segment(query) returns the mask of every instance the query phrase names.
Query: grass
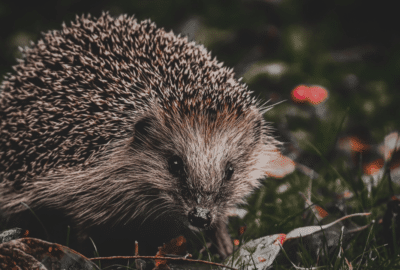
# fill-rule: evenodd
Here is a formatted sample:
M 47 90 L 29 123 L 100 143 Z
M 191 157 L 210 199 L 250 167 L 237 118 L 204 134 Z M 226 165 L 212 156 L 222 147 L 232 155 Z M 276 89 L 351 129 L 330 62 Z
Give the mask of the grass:
M 317 237 L 306 237 L 283 245 L 283 249 L 274 264 L 274 269 L 282 269 L 295 268 L 290 262 L 307 269 L 314 267 L 320 267 L 324 269 L 350 269 L 350 263 L 354 269 L 400 269 L 400 261 L 397 237 L 398 233 L 398 227 L 395 223 L 395 218 L 391 219 L 392 240 L 393 246 L 388 245 L 388 240 L 384 233 L 385 227 L 382 220 L 387 210 L 387 204 L 393 194 L 399 194 L 400 188 L 390 181 L 389 173 L 384 175 L 377 186 L 369 192 L 361 178 L 360 169 L 356 166 L 351 169 L 347 168 L 340 159 L 331 161 L 323 157 L 316 147 L 311 147 L 323 161 L 318 174 L 318 178 L 312 180 L 307 176 L 298 171 L 291 174 L 282 179 L 266 179 L 262 188 L 249 198 L 249 204 L 244 207 L 248 212 L 243 220 L 234 220 L 231 224 L 231 228 L 235 228 L 246 223 L 247 227 L 245 234 L 245 239 L 254 239 L 265 236 L 280 233 L 287 233 L 296 228 L 318 224 L 325 224 L 346 214 L 365 212 L 370 212 L 371 216 L 355 218 L 341 222 L 339 226 L 328 230 Z M 322 207 L 328 211 L 329 215 L 319 223 L 313 215 L 310 210 L 304 207 L 304 199 L 299 195 L 299 191 L 306 193 L 310 182 L 312 181 L 311 198 L 312 202 Z M 332 233 L 343 233 L 343 229 L 357 228 L 369 224 L 369 228 L 350 234 L 340 236 L 340 242 L 336 245 L 328 244 Z M 353 198 L 338 201 L 335 197 L 340 189 L 348 189 L 354 194 Z M 290 187 L 285 192 L 276 192 L 283 183 Z M 290 248 L 296 250 L 293 252 L 286 252 Z M 308 240 L 307 245 L 302 240 Z M 337 178 L 341 180 L 339 186 Z

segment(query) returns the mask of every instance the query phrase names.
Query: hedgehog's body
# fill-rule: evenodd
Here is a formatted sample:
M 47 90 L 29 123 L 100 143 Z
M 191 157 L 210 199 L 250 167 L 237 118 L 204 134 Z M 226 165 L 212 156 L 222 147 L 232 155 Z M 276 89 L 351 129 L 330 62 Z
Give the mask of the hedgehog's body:
M 144 239 L 157 234 L 157 225 L 140 226 L 146 218 L 147 224 L 156 224 L 157 218 L 168 224 L 186 227 L 189 222 L 198 227 L 212 228 L 218 234 L 222 232 L 228 211 L 259 185 L 259 180 L 270 168 L 270 162 L 276 157 L 276 142 L 267 133 L 259 106 L 244 85 L 237 82 L 232 71 L 223 67 L 204 48 L 156 27 L 148 21 L 139 22 L 125 16 L 114 19 L 104 13 L 97 21 L 81 17 L 70 27 L 49 33 L 33 47 L 24 50 L 24 57 L 3 83 L 0 96 L 0 197 L 0 213 L 12 217 L 26 209 L 21 203 L 25 203 L 35 211 L 52 210 L 67 218 L 73 229 L 83 238 L 99 232 L 101 236 L 105 228 L 128 228 L 126 238 L 133 243 L 140 231 Z M 232 246 L 223 239 L 217 239 L 219 247 L 229 252 Z

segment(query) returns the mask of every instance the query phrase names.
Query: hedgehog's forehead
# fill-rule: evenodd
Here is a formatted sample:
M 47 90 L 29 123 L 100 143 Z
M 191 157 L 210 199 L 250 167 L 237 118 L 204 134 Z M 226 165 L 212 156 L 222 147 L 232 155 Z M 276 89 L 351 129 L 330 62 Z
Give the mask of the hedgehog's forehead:
M 206 115 L 198 116 L 189 118 L 191 117 L 184 116 L 183 121 L 174 120 L 172 132 L 167 136 L 171 139 L 170 149 L 174 154 L 180 156 L 184 161 L 187 171 L 189 179 L 203 179 L 207 185 L 211 185 L 223 176 L 227 164 L 231 162 L 235 166 L 241 166 L 237 164 L 245 161 L 245 157 L 252 151 L 251 140 L 251 133 L 252 123 L 246 118 L 240 117 L 235 120 L 222 119 L 223 115 L 211 120 Z
M 246 145 L 251 143 L 255 124 L 258 118 L 256 108 L 252 108 L 248 110 L 242 111 L 238 108 L 223 107 L 222 109 L 216 109 L 213 107 L 206 107 L 199 111 L 197 106 L 195 110 L 174 112 L 164 118 L 164 123 L 166 127 L 166 132 L 171 140 L 173 147 L 192 158 L 196 157 L 196 162 L 201 161 L 197 159 L 204 159 L 210 161 L 217 161 L 225 157 L 229 156 L 232 151 L 238 153 L 239 149 L 247 149 Z

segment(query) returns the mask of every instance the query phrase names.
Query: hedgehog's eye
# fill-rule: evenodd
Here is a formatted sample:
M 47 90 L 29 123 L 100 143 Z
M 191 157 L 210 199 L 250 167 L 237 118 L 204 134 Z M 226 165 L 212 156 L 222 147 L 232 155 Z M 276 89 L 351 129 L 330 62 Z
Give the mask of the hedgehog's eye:
M 170 158 L 169 157 L 168 163 L 169 167 L 168 168 L 171 174 L 172 174 L 175 176 L 180 176 L 183 174 L 184 170 L 184 165 L 182 160 L 179 156 L 175 155 Z
M 228 163 L 226 167 L 226 171 L 225 174 L 226 180 L 230 180 L 234 172 L 234 169 L 231 163 Z

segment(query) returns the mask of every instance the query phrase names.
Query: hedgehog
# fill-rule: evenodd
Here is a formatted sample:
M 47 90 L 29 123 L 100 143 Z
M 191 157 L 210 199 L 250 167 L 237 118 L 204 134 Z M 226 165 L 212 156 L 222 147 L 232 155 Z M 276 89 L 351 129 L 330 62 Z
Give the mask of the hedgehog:
M 237 206 L 246 202 L 246 198 L 261 185 L 260 180 L 273 170 L 273 162 L 279 154 L 279 143 L 272 135 L 272 127 L 263 119 L 263 114 L 272 107 L 260 101 L 240 79 L 236 79 L 233 69 L 225 67 L 202 46 L 183 37 L 156 27 L 149 19 L 139 22 L 132 16 L 122 15 L 116 18 L 104 13 L 96 19 L 88 15 L 77 16 L 70 26 L 63 25 L 61 30 L 44 33 L 43 38 L 22 50 L 23 57 L 2 82 L 0 97 L 0 212 L 8 222 L 42 231 L 46 237 L 64 244 L 68 225 L 77 236 L 71 243 L 72 247 L 85 250 L 91 237 L 102 255 L 120 255 L 128 249 L 131 253 L 135 240 L 139 242 L 142 254 L 154 254 L 158 246 L 179 235 L 190 235 L 196 230 L 203 230 L 213 243 L 220 256 L 224 257 L 231 253 L 233 245 L 227 230 L 228 217 Z M 44 229 L 29 212 L 34 211 L 44 224 Z

